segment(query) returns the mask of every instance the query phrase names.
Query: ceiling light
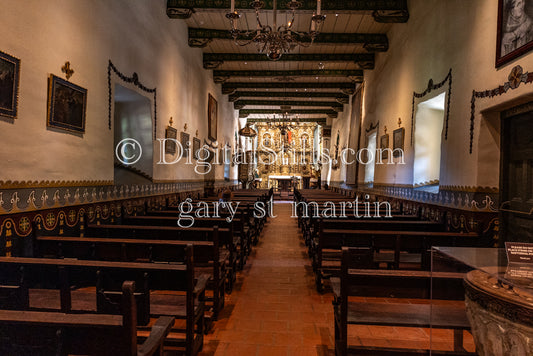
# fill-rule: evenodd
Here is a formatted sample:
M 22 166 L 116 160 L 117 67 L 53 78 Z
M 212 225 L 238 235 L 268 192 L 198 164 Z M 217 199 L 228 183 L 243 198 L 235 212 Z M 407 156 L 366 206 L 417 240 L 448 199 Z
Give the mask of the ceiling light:
M 265 5 L 263 1 L 259 0 L 252 1 L 251 6 L 255 8 L 257 27 L 255 30 L 241 31 L 238 27 L 238 21 L 241 16 L 235 8 L 235 0 L 231 0 L 231 7 L 230 12 L 225 15 L 230 20 L 231 28 L 230 32 L 236 44 L 240 46 L 244 46 L 255 43 L 259 52 L 267 55 L 270 60 L 279 60 L 283 53 L 288 53 L 297 46 L 307 47 L 311 45 L 318 34 L 326 16 L 321 14 L 321 0 L 317 0 L 317 9 L 311 18 L 311 24 L 308 32 L 299 32 L 292 30 L 294 24 L 295 12 L 297 8 L 301 7 L 302 3 L 296 0 L 290 0 L 286 6 L 292 11 L 292 18 L 287 24 L 277 25 L 277 0 L 273 0 L 273 25 L 263 25 L 260 20 L 260 11 Z M 303 42 L 304 39 L 309 39 L 310 43 Z

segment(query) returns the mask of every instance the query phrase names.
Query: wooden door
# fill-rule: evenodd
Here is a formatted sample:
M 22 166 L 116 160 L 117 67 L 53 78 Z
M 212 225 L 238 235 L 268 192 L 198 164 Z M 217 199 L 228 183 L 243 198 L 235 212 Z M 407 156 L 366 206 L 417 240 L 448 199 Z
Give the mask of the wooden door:
M 500 200 L 501 242 L 510 241 L 533 242 L 533 104 L 529 104 L 502 113 L 501 158 Z

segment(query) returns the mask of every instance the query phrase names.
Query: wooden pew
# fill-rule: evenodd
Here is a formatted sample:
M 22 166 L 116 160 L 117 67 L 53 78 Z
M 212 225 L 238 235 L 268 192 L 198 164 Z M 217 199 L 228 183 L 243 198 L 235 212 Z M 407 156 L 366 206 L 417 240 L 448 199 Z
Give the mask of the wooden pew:
M 213 291 L 213 297 L 205 299 L 211 302 L 213 317 L 215 321 L 224 306 L 224 294 L 227 275 L 226 270 L 226 263 L 229 259 L 228 254 L 221 253 L 217 237 L 210 241 L 191 241 L 157 240 L 108 238 L 40 236 L 35 238 L 35 252 L 34 257 L 55 258 L 72 258 L 88 260 L 97 260 L 131 262 L 172 263 L 186 263 L 186 249 L 189 244 L 193 246 L 193 258 L 197 277 L 203 274 L 209 275 L 211 279 L 207 286 Z
M 86 235 L 90 237 L 124 238 L 129 239 L 179 240 L 184 241 L 214 241 L 214 227 L 200 227 L 190 228 L 171 226 L 156 226 L 134 225 L 104 224 L 89 224 L 86 228 Z M 218 228 L 217 233 L 220 247 L 225 246 L 229 252 L 230 266 L 227 270 L 228 287 L 231 291 L 232 284 L 235 280 L 236 269 L 234 266 L 237 260 L 236 253 L 237 248 L 230 229 L 228 228 Z
M 348 325 L 372 325 L 406 327 L 418 327 L 454 330 L 454 352 L 441 352 L 433 350 L 431 355 L 476 355 L 463 349 L 463 330 L 469 330 L 470 326 L 466 314 L 464 301 L 463 274 L 453 273 L 431 273 L 427 271 L 401 271 L 356 269 L 360 266 L 357 259 L 360 253 L 357 249 L 344 247 L 342 251 L 342 270 L 340 278 L 332 278 L 334 297 L 335 349 L 336 355 L 345 355 L 352 352 L 361 355 L 429 355 L 429 350 L 382 347 L 348 346 Z M 381 303 L 369 301 L 359 302 L 348 300 L 351 296 L 366 297 L 391 298 L 385 303 Z M 409 303 L 394 302 L 394 298 L 409 298 Z M 442 299 L 448 302 L 442 303 Z
M 64 356 L 72 354 L 78 354 L 98 356 L 135 355 L 140 356 L 163 355 L 163 341 L 170 331 L 174 321 L 174 317 L 166 316 L 160 317 L 152 327 L 150 335 L 142 345 L 137 345 L 137 318 L 136 304 L 134 296 L 135 284 L 131 281 L 125 281 L 122 286 L 122 310 L 121 315 L 91 314 L 69 314 L 58 312 L 19 311 L 7 310 L 0 310 L 0 338 L 4 341 L 0 342 L 0 354 L 5 355 L 57 355 Z
M 16 304 L 16 309 L 45 311 L 56 310 L 66 313 L 95 312 L 107 314 L 120 313 L 120 287 L 125 280 L 133 280 L 137 286 L 134 294 L 138 306 L 137 313 L 137 323 L 144 326 L 152 317 L 171 316 L 185 321 L 185 328 L 177 330 L 180 334 L 173 334 L 173 344 L 183 348 L 188 355 L 195 355 L 203 345 L 205 299 L 205 289 L 209 276 L 203 275 L 194 280 L 193 249 L 191 245 L 187 249 L 187 264 L 167 264 L 96 261 L 81 260 L 8 257 L 0 257 L 0 290 L 9 290 L 16 286 L 19 291 L 13 297 L 22 296 L 22 302 L 7 304 L 11 307 Z M 74 290 L 81 287 L 96 287 L 96 301 L 78 293 L 73 299 Z M 59 303 L 47 294 L 39 293 L 43 289 L 59 290 Z M 75 310 L 72 306 L 80 301 L 84 308 Z M 172 291 L 167 294 L 150 293 L 156 291 Z
M 425 270 L 429 269 L 430 250 L 432 246 L 482 246 L 487 243 L 476 233 L 466 233 L 419 231 L 409 231 L 399 230 L 395 231 L 377 230 L 355 230 L 333 229 L 322 229 L 318 238 L 314 240 L 312 248 L 313 265 L 317 290 L 322 291 L 322 280 L 339 274 L 341 251 L 343 247 L 366 247 L 372 249 L 374 268 L 378 268 L 381 263 L 386 263 L 388 268 L 398 269 L 401 263 L 411 264 L 417 268 Z
M 229 222 L 226 217 L 214 218 L 200 218 L 194 217 L 194 223 L 190 228 L 203 227 L 212 227 L 216 226 L 229 229 L 230 233 L 233 237 L 233 243 L 228 246 L 235 247 L 236 251 L 230 251 L 233 259 L 230 267 L 236 270 L 237 268 L 242 270 L 246 260 L 246 256 L 250 254 L 248 250 L 251 248 L 251 238 L 248 234 L 249 230 L 243 227 L 243 220 L 239 218 L 235 218 Z M 142 216 L 127 216 L 122 219 L 123 224 L 128 225 L 161 226 L 169 226 L 173 227 L 177 226 L 178 216 L 140 215 Z

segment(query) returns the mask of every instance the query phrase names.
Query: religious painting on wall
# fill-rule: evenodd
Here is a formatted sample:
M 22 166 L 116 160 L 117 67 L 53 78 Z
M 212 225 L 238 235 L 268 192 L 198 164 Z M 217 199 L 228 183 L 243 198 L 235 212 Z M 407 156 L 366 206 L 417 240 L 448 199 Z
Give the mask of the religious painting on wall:
M 499 0 L 498 5 L 498 23 L 497 34 L 496 57 L 496 67 L 499 67 L 508 62 L 530 51 L 533 47 L 533 0 Z
M 393 157 L 400 157 L 400 153 L 399 149 L 403 151 L 404 147 L 404 143 L 405 129 L 403 128 L 399 128 L 393 131 Z
M 74 84 L 53 75 L 51 75 L 49 79 L 48 104 L 48 117 L 47 124 L 48 126 L 81 133 L 85 133 L 85 121 L 87 94 L 87 90 Z
M 388 153 L 387 149 L 389 148 L 389 135 L 387 134 L 385 134 L 381 136 L 380 141 L 381 155 L 381 159 L 384 160 L 388 159 Z
M 214 141 L 218 140 L 217 139 L 217 113 L 218 115 L 217 106 L 217 102 L 214 97 L 210 94 L 208 96 L 208 138 Z
M 187 159 L 189 156 L 189 134 L 184 132 L 181 132 L 180 135 L 180 140 L 182 147 L 183 148 L 181 157 Z
M 165 138 L 166 138 L 170 140 L 165 140 L 165 153 L 171 154 L 175 154 L 176 152 L 176 146 L 177 148 L 176 142 L 170 139 L 174 139 L 175 140 L 177 137 L 177 130 L 171 126 L 167 126 L 165 133 Z
M 200 139 L 196 138 L 193 138 L 193 156 L 197 161 L 199 158 L 199 154 L 201 142 Z
M 16 118 L 17 114 L 18 95 L 20 71 L 20 60 L 0 51 L 0 115 L 12 118 Z

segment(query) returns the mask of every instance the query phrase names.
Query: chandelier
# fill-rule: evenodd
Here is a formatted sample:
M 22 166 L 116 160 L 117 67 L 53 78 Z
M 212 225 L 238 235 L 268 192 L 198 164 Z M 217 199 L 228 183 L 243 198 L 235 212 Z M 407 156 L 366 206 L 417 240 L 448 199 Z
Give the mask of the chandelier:
M 252 1 L 251 6 L 255 9 L 257 25 L 257 29 L 252 31 L 241 31 L 238 27 L 238 21 L 241 16 L 235 9 L 235 0 L 231 0 L 231 11 L 225 15 L 230 20 L 231 26 L 231 34 L 236 44 L 240 46 L 244 46 L 255 43 L 259 52 L 265 54 L 271 60 L 279 60 L 283 53 L 288 53 L 297 46 L 309 47 L 313 42 L 318 34 L 321 26 L 325 20 L 325 16 L 321 14 L 321 0 L 317 0 L 317 10 L 312 17 L 309 31 L 304 33 L 291 30 L 294 23 L 296 9 L 301 6 L 301 2 L 294 0 L 290 0 L 287 5 L 291 12 L 291 19 L 287 24 L 277 25 L 277 0 L 273 0 L 273 22 L 272 26 L 262 24 L 260 20 L 260 11 L 264 6 L 264 2 L 259 0 Z M 301 41 L 305 38 L 310 39 L 310 43 Z M 239 37 L 247 38 L 247 40 L 240 40 Z
M 268 126 L 273 129 L 279 129 L 282 136 L 287 135 L 290 130 L 296 128 L 296 124 L 295 126 L 289 114 L 290 108 L 289 106 L 281 106 L 282 114 L 280 118 L 273 117 L 273 119 L 268 122 Z M 299 118 L 298 116 L 295 118 L 297 123 L 299 123 Z

